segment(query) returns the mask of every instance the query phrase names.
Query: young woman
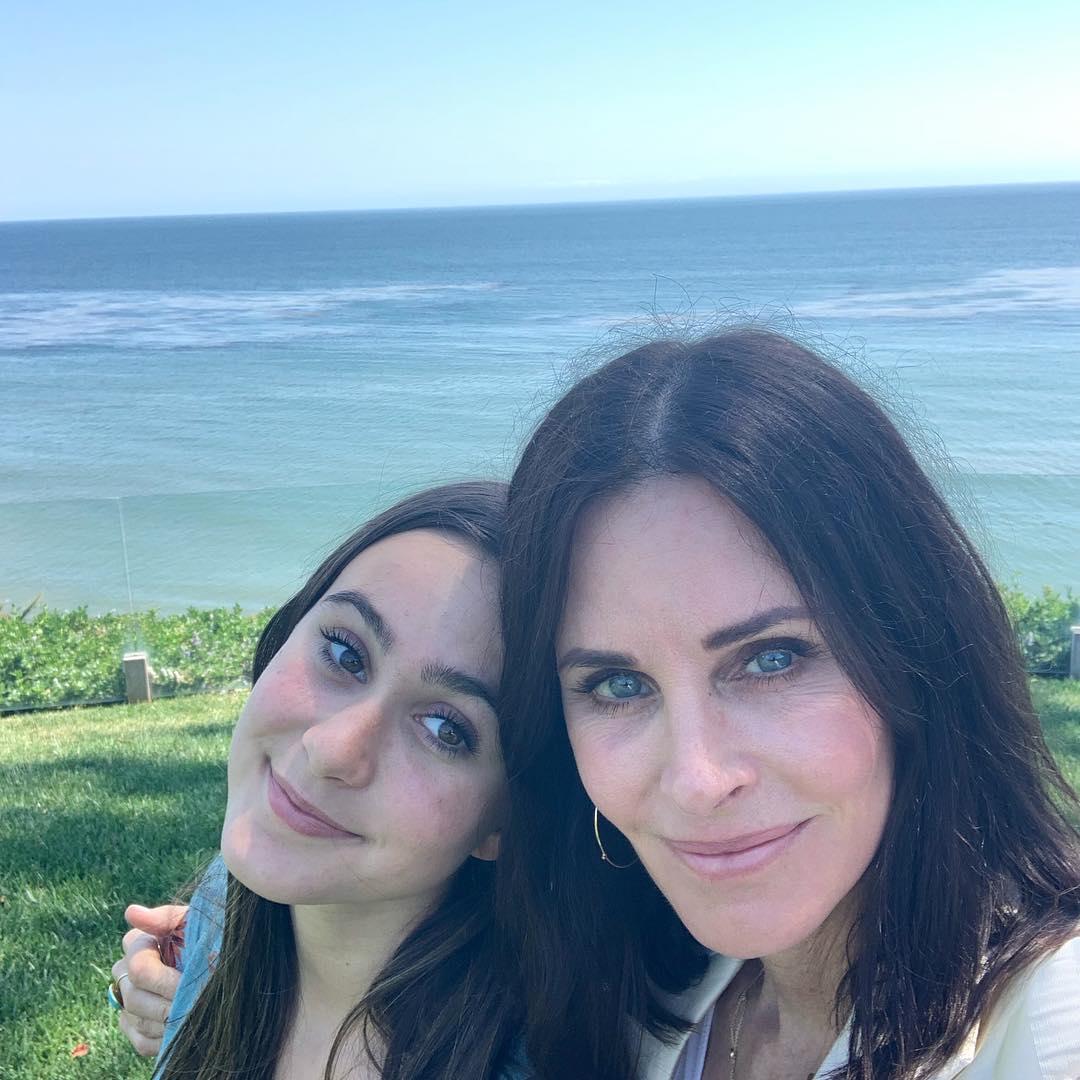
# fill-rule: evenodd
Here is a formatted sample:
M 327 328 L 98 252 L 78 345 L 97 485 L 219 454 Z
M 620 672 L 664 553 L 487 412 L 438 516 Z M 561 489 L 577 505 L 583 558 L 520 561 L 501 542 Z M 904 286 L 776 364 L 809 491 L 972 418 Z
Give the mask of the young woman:
M 969 541 L 883 411 L 839 370 L 782 336 L 750 329 L 693 342 L 656 342 L 616 359 L 572 388 L 539 425 L 512 480 L 504 577 L 505 671 L 500 709 L 513 815 L 504 841 L 505 917 L 523 943 L 529 1058 L 543 1077 L 787 1080 L 829 1076 L 853 1080 L 1076 1080 L 1080 1066 L 1080 841 L 1064 810 L 1078 805 L 1044 744 L 1012 633 L 993 582 Z
M 502 484 L 449 485 L 406 500 L 368 523 L 334 552 L 267 626 L 256 651 L 254 687 L 239 717 L 230 749 L 222 855 L 194 899 L 177 1001 L 185 1014 L 168 1027 L 158 1076 L 163 1080 L 236 1076 L 282 1080 L 316 1077 L 442 1078 L 514 1076 L 513 1050 L 522 1019 L 513 965 L 507 963 L 493 920 L 493 868 L 505 806 L 505 781 L 494 702 L 501 665 L 497 563 L 506 493 Z

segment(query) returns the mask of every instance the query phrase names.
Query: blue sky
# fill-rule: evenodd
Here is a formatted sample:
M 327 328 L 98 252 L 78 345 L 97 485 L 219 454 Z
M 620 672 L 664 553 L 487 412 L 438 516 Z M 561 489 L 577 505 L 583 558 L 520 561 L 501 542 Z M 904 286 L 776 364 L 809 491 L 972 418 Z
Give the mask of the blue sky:
M 284 5 L 271 0 L 159 4 L 59 2 L 5 4 L 0 48 L 0 219 L 528 202 L 1049 180 L 1080 180 L 1080 5 L 1073 0 L 876 3 L 774 0 L 670 4 L 581 0 L 531 4 L 389 0 Z

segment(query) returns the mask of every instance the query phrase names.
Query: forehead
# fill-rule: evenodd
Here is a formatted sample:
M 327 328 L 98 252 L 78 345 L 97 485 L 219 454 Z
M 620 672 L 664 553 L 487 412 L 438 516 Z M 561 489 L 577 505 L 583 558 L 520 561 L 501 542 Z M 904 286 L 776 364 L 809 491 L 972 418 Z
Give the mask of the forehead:
M 356 556 L 334 580 L 327 595 L 344 590 L 358 590 L 373 604 L 395 637 L 395 652 L 420 654 L 475 669 L 496 656 L 501 645 L 498 624 L 498 572 L 495 562 L 465 542 L 433 530 L 415 530 L 382 539 Z
M 594 628 L 616 616 L 643 629 L 669 623 L 705 633 L 768 608 L 798 604 L 799 594 L 791 578 L 762 534 L 736 508 L 701 478 L 668 476 L 649 479 L 592 506 L 584 513 L 576 531 L 563 629 Z

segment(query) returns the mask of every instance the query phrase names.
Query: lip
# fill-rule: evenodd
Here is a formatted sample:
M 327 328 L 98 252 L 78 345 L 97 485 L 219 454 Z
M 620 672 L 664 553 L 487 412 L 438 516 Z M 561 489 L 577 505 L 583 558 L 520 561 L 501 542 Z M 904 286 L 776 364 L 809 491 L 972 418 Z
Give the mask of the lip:
M 363 837 L 347 830 L 302 797 L 270 767 L 268 771 L 267 796 L 270 808 L 281 821 L 295 832 L 305 836 L 319 838 L 355 839 Z
M 812 819 L 799 821 L 719 841 L 698 840 L 666 841 L 667 847 L 695 873 L 713 879 L 729 878 L 761 870 L 777 859 L 795 842 Z

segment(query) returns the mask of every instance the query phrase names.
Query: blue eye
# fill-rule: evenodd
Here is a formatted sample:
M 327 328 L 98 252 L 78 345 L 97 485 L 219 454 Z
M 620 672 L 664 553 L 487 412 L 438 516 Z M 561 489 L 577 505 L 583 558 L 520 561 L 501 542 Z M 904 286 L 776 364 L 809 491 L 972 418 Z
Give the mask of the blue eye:
M 769 648 L 756 654 L 747 662 L 746 671 L 752 674 L 759 674 L 768 675 L 784 671 L 790 668 L 794 661 L 794 654 L 792 650 L 779 648 Z
M 607 677 L 593 687 L 594 694 L 603 699 L 623 701 L 640 696 L 646 689 L 642 680 L 637 676 L 628 672 L 623 672 Z

